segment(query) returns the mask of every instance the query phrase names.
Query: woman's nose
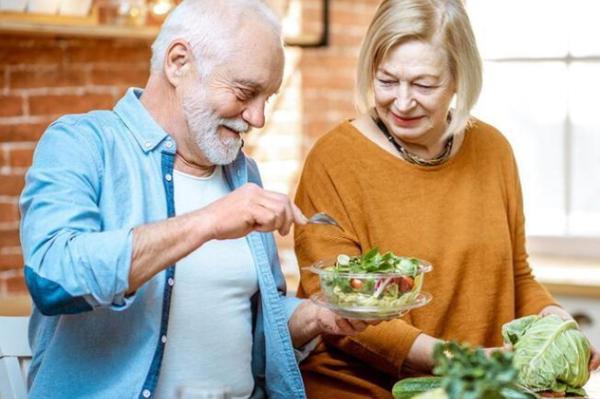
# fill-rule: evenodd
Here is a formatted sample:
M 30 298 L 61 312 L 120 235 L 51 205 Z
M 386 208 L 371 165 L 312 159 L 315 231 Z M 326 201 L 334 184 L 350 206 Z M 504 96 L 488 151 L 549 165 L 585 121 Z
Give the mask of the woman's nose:
M 413 96 L 410 89 L 407 85 L 400 85 L 397 92 L 394 102 L 395 107 L 400 111 L 409 111 L 415 107 L 416 101 Z

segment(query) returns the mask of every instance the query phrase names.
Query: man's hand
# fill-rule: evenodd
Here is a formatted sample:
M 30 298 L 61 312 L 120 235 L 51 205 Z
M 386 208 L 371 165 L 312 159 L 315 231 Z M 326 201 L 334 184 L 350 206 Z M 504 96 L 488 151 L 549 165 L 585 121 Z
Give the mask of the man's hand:
M 248 183 L 202 209 L 202 215 L 210 221 L 210 231 L 209 236 L 214 239 L 231 239 L 243 237 L 253 231 L 268 232 L 277 230 L 282 235 L 288 234 L 293 223 L 300 224 L 306 224 L 306 219 L 302 213 L 290 200 L 286 195 L 265 190 L 254 184 Z
M 277 230 L 284 235 L 289 233 L 292 223 L 305 224 L 306 219 L 301 212 L 286 195 L 267 191 L 254 184 L 246 184 L 237 190 L 201 209 L 159 222 L 138 226 L 133 231 L 133 244 L 132 263 L 129 278 L 128 294 L 132 293 L 158 273 L 190 253 L 208 241 L 214 239 L 228 239 L 241 238 L 253 231 L 269 232 Z
M 366 321 L 347 319 L 341 317 L 330 310 L 319 306 L 309 301 L 303 301 L 292 315 L 288 323 L 294 347 L 298 348 L 317 336 L 321 334 L 342 335 L 352 336 L 364 331 L 368 326 L 379 324 L 380 321 Z

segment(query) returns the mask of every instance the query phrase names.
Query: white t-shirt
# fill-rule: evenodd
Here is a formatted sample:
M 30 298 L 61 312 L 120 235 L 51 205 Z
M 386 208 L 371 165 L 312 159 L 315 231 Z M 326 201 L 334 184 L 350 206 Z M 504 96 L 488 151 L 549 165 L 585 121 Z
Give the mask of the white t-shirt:
M 258 290 L 256 271 L 246 238 L 231 240 L 213 240 L 206 243 L 186 257 L 177 262 L 172 296 L 166 345 L 155 397 L 165 399 L 175 398 L 176 389 L 181 386 L 198 384 L 230 387 L 233 398 L 248 398 L 253 391 L 254 381 L 251 368 L 252 348 L 252 315 L 250 299 Z M 176 214 L 181 215 L 203 207 L 231 192 L 226 182 L 222 168 L 218 166 L 210 177 L 201 178 L 174 171 L 174 198 Z

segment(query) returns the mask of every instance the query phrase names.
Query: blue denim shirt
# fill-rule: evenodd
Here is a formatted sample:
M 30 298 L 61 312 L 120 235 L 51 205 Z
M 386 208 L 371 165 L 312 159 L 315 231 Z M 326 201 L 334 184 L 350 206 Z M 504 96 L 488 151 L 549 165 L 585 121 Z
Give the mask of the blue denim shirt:
M 167 331 L 172 286 L 177 283 L 174 265 L 152 278 L 132 296 L 126 296 L 132 253 L 132 230 L 135 226 L 162 220 L 174 216 L 172 173 L 176 145 L 174 141 L 151 117 L 139 100 L 141 89 L 130 89 L 112 111 L 97 111 L 82 115 L 65 116 L 52 123 L 39 142 L 20 202 L 22 216 L 21 235 L 25 265 L 25 279 L 34 302 L 29 334 L 33 357 L 29 376 L 30 398 L 151 398 L 157 382 L 164 348 L 163 337 Z M 299 302 L 295 299 L 285 297 L 285 287 L 272 234 L 251 233 L 247 238 L 256 266 L 259 290 L 253 299 L 254 333 L 252 364 L 256 387 L 252 397 L 288 398 L 306 398 L 287 325 L 288 319 Z M 228 184 L 234 189 L 248 182 L 261 183 L 255 163 L 240 152 L 236 160 L 225 168 Z

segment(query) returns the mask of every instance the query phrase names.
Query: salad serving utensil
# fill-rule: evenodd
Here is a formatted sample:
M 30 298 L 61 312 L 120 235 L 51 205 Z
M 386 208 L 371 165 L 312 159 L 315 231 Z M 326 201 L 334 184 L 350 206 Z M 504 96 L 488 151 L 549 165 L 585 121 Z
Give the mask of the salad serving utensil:
M 307 223 L 312 224 L 323 224 L 335 226 L 341 229 L 341 227 L 331 216 L 324 212 L 320 212 L 313 215 L 309 218 L 307 219 Z

